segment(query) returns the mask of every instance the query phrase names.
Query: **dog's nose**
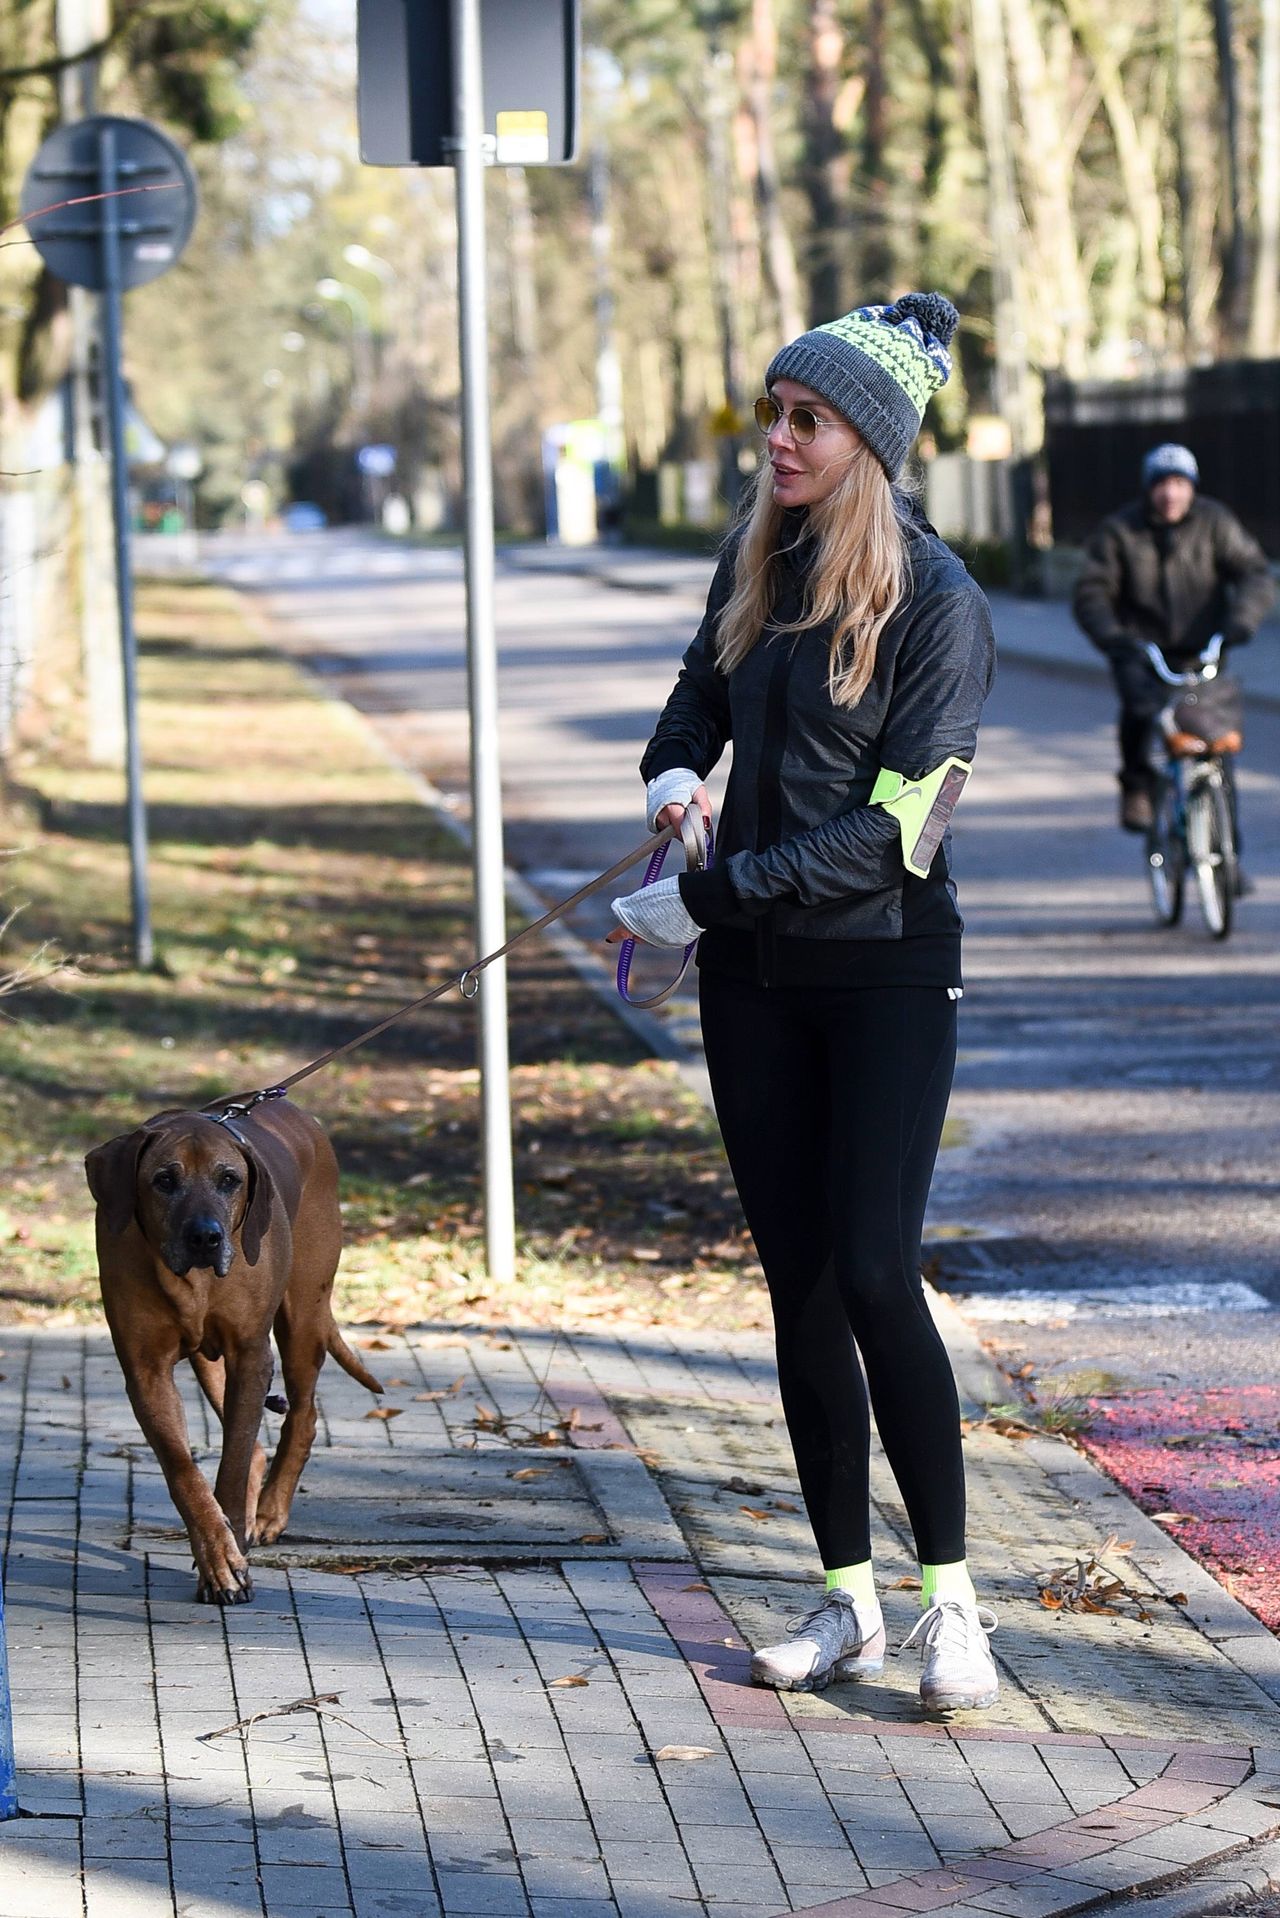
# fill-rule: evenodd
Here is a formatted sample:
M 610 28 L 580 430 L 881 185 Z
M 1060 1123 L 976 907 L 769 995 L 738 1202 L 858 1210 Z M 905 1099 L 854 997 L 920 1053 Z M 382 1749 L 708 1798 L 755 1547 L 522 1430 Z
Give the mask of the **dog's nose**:
M 193 1255 L 205 1255 L 210 1261 L 220 1251 L 224 1240 L 224 1228 L 217 1220 L 210 1217 L 197 1217 L 189 1221 L 184 1232 L 185 1241 Z

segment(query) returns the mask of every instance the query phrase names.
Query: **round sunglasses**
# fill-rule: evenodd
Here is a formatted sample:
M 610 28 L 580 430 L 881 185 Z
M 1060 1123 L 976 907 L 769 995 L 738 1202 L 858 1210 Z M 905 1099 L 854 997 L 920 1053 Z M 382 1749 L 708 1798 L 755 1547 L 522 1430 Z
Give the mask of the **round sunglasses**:
M 821 428 L 839 425 L 844 422 L 819 419 L 809 406 L 796 406 L 786 413 L 771 396 L 764 395 L 754 402 L 754 417 L 758 429 L 766 435 L 781 421 L 785 419 L 793 441 L 799 445 L 810 445 Z

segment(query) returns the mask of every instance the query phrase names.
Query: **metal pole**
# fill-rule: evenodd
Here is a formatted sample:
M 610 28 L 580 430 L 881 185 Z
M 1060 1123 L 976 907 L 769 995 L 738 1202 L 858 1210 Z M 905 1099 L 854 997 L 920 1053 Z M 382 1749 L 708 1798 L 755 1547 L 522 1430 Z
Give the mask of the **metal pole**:
M 147 870 L 147 824 L 143 797 L 137 685 L 137 659 L 131 566 L 127 460 L 122 373 L 122 320 L 118 200 L 112 197 L 117 185 L 115 130 L 108 123 L 99 131 L 99 177 L 103 194 L 101 234 L 104 284 L 102 298 L 104 382 L 109 427 L 117 584 L 125 702 L 128 824 L 135 964 L 141 969 L 148 969 L 154 961 Z
M 477 949 L 484 954 L 505 943 L 505 899 L 493 590 L 494 548 L 486 284 L 484 194 L 484 133 L 478 0 L 450 0 L 456 186 L 463 463 L 465 498 L 465 563 L 471 755 L 473 863 Z M 482 1102 L 484 1215 L 487 1265 L 490 1277 L 500 1282 L 515 1276 L 515 1249 L 505 961 L 497 962 L 482 975 L 478 998 Z
M 12 1712 L 8 1675 L 4 1617 L 3 1588 L 0 1584 L 0 1822 L 15 1817 L 18 1811 Z

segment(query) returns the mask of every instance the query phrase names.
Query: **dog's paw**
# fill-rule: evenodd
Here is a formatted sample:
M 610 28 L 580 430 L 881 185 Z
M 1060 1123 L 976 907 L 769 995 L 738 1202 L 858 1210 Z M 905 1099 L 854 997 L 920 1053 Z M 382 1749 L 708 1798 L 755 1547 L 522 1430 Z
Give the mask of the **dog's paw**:
M 199 1603 L 226 1605 L 246 1603 L 253 1598 L 253 1586 L 247 1559 L 237 1546 L 231 1525 L 223 1518 L 221 1534 L 193 1543 L 197 1574 L 196 1598 Z
M 281 1536 L 287 1526 L 289 1515 L 288 1507 L 279 1505 L 271 1496 L 269 1491 L 259 1502 L 249 1534 L 249 1544 L 272 1544 Z

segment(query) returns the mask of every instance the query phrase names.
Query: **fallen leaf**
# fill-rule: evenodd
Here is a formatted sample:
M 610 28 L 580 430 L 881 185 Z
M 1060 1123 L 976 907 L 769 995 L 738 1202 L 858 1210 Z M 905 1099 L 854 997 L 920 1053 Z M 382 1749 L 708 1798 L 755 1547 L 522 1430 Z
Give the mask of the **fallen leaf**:
M 1194 1515 L 1175 1511 L 1165 1511 L 1152 1514 L 1153 1522 L 1173 1526 L 1178 1526 L 1195 1522 Z
M 460 1375 L 449 1386 L 415 1394 L 415 1402 L 436 1401 L 442 1399 L 457 1396 L 465 1384 L 465 1375 Z
M 764 1492 L 764 1485 L 740 1476 L 736 1476 L 727 1481 L 726 1490 L 749 1496 L 761 1496 Z
M 595 1546 L 608 1544 L 609 1540 L 608 1535 L 602 1534 L 586 1534 L 579 1538 L 578 1542 L 583 1545 Z
M 1177 1592 L 1169 1596 L 1168 1602 L 1173 1605 L 1185 1607 L 1189 1603 L 1187 1594 L 1183 1592 Z
M 763 1510 L 744 1505 L 739 1508 L 755 1522 L 767 1522 L 771 1515 Z
M 406 1379 L 397 1377 L 393 1377 L 386 1381 L 386 1385 L 390 1388 L 405 1388 L 412 1382 Z
M 898 1578 L 887 1588 L 893 1590 L 917 1591 L 922 1589 L 922 1583 L 920 1579 L 909 1575 Z
M 373 1420 L 388 1421 L 402 1414 L 404 1407 L 396 1407 L 378 1406 L 367 1411 L 364 1415 L 365 1420 Z
M 575 1688 L 588 1686 L 589 1681 L 585 1676 L 573 1674 L 557 1678 L 549 1681 L 549 1688 Z
M 549 1476 L 551 1468 L 527 1467 L 508 1472 L 508 1477 L 515 1481 L 525 1482 Z
M 699 1581 L 694 1581 L 680 1588 L 682 1593 L 709 1593 L 710 1588 L 705 1582 Z
M 387 1350 L 394 1349 L 394 1342 L 384 1339 L 379 1336 L 358 1337 L 354 1342 L 365 1349 L 374 1350 Z
M 669 1744 L 662 1747 L 652 1755 L 656 1762 L 674 1761 L 679 1762 L 691 1762 L 715 1756 L 714 1751 L 709 1748 L 675 1744 Z
M 801 1508 L 795 1504 L 788 1501 L 780 1500 L 774 1500 L 774 1510 L 785 1513 L 798 1513 Z

